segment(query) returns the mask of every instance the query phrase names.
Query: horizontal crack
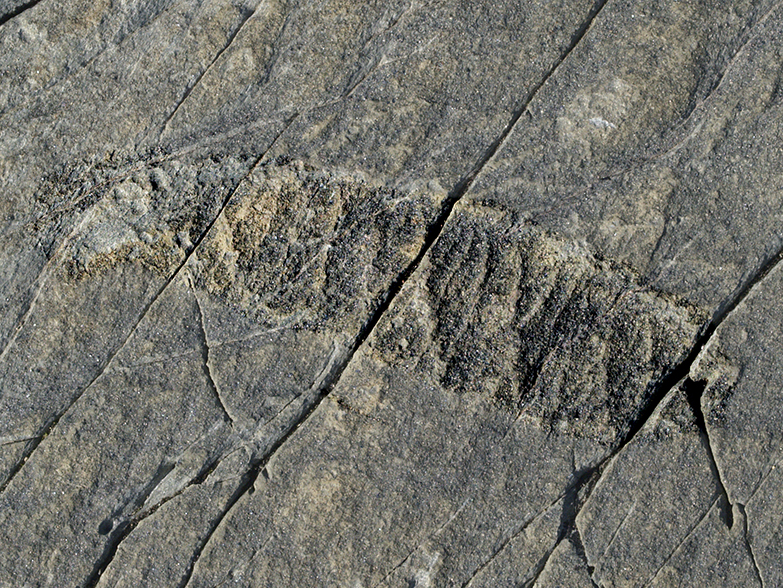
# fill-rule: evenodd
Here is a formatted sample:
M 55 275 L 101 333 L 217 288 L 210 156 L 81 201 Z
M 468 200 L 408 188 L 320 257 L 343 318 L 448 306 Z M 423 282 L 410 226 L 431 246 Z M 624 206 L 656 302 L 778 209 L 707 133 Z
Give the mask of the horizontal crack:
M 7 438 L 0 441 L 0 447 L 5 446 L 22 443 L 35 440 L 37 437 L 24 437 L 20 438 Z

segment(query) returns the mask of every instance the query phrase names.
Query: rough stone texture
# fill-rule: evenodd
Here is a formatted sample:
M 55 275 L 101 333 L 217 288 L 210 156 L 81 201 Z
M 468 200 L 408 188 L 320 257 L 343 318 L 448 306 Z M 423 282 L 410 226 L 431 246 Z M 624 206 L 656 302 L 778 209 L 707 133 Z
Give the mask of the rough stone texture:
M 706 389 L 701 401 L 710 438 L 716 453 L 717 467 L 725 484 L 729 501 L 741 514 L 749 547 L 753 552 L 766 587 L 783 583 L 783 563 L 779 556 L 783 549 L 781 530 L 783 515 L 779 499 L 781 451 L 781 383 L 783 379 L 781 360 L 783 319 L 779 302 L 779 294 L 783 285 L 783 275 L 779 266 L 752 290 L 744 302 L 735 309 L 720 326 L 692 369 L 692 377 L 703 379 Z
M 0 586 L 526 586 L 776 586 L 783 583 L 781 446 L 783 194 L 781 135 L 783 4 L 768 1 L 598 0 L 420 1 L 154 0 L 112 2 L 0 0 L 0 521 Z
M 533 586 L 537 588 L 551 588 L 567 586 L 575 588 L 593 588 L 597 585 L 592 581 L 589 569 L 584 559 L 583 549 L 580 544 L 571 540 L 561 541 L 552 553 L 540 575 Z
M 477 182 L 470 196 L 482 202 L 498 202 L 563 233 L 589 242 L 596 252 L 631 265 L 659 289 L 679 293 L 710 308 L 719 308 L 782 247 L 781 189 L 783 154 L 780 149 L 780 56 L 783 40 L 783 7 L 778 3 L 753 3 L 673 2 L 635 3 L 609 2 L 588 35 L 530 104 L 524 125 L 517 125 L 488 170 Z
M 57 414 L 44 439 L 27 441 L 32 453 L 22 469 L 11 471 L 2 493 L 4 542 L 14 542 L 34 557 L 5 561 L 9 575 L 35 580 L 47 569 L 32 565 L 48 548 L 48 529 L 63 528 L 56 542 L 63 543 L 49 559 L 61 581 L 78 582 L 99 558 L 106 540 L 119 537 L 158 504 L 197 482 L 225 456 L 244 450 L 250 456 L 277 441 L 280 424 L 310 407 L 322 381 L 347 352 L 360 328 L 389 286 L 395 267 L 410 261 L 421 242 L 424 215 L 431 210 L 430 198 L 411 196 L 400 202 L 387 190 L 372 190 L 354 181 L 294 167 L 258 166 L 240 184 L 205 238 L 180 265 L 123 344 L 91 382 Z M 82 226 L 85 234 L 74 238 L 73 256 L 81 255 L 75 269 L 69 254 L 63 282 L 92 283 L 107 288 L 101 274 L 108 266 L 113 277 L 117 251 L 104 252 L 106 241 L 126 249 L 121 237 L 106 238 L 106 233 L 125 235 L 134 217 L 126 213 L 124 217 Z M 168 268 L 169 249 L 144 251 L 145 240 L 132 236 L 140 250 L 134 265 Z M 8 386 L 5 400 L 9 417 L 21 403 Z M 72 321 L 87 321 L 86 312 L 70 307 Z M 101 523 L 86 533 L 81 524 L 93 518 Z M 37 478 L 47 492 L 27 492 Z M 53 461 L 59 464 L 54 474 L 45 474 Z M 57 492 L 61 499 L 52 503 L 48 492 Z M 291 274 L 268 270 L 285 266 Z
M 744 522 L 733 518 L 711 463 L 706 437 L 698 428 L 696 418 L 688 407 L 685 386 L 681 386 L 667 396 L 639 434 L 610 462 L 576 520 L 584 545 L 587 562 L 594 569 L 593 578 L 600 586 L 692 586 L 697 585 L 760 586 L 743 533 Z
M 659 364 L 672 363 L 691 345 L 697 328 L 688 309 L 674 305 L 635 285 L 627 276 L 593 260 L 583 250 L 491 210 L 456 210 L 428 256 L 410 278 L 365 345 L 352 358 L 331 396 L 275 454 L 252 494 L 235 505 L 197 563 L 191 586 L 212 586 L 234 575 L 251 586 L 271 577 L 276 585 L 306 585 L 340 578 L 346 583 L 405 585 L 424 575 L 435 584 L 496 585 L 515 568 L 516 585 L 534 578 L 539 561 L 557 545 L 568 503 L 564 500 L 575 475 L 607 455 L 623 431 L 608 416 L 637 412 L 651 381 L 662 376 Z M 536 355 L 527 342 L 543 335 L 539 381 L 522 390 L 506 390 L 495 370 L 523 383 L 530 368 L 523 359 Z M 631 376 L 597 368 L 587 345 L 618 355 L 629 351 L 628 364 L 639 370 Z M 659 315 L 659 333 L 628 317 L 638 313 Z M 593 312 L 604 316 L 607 324 L 581 330 Z M 455 356 L 461 365 L 475 368 L 475 373 L 454 373 Z M 621 352 L 612 341 L 636 341 Z M 550 389 L 554 397 L 544 398 L 538 390 Z M 461 299 L 443 291 L 459 288 Z M 253 556 L 264 561 L 255 566 L 248 563 Z

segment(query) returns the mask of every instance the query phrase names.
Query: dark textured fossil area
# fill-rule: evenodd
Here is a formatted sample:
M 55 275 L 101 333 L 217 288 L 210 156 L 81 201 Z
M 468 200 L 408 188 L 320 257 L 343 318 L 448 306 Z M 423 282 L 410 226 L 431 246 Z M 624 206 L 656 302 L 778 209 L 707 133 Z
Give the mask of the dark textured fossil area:
M 0 0 L 0 559 L 0 588 L 285 586 L 406 587 L 775 587 L 783 584 L 783 231 L 783 4 L 769 1 L 506 1 L 72 0 Z

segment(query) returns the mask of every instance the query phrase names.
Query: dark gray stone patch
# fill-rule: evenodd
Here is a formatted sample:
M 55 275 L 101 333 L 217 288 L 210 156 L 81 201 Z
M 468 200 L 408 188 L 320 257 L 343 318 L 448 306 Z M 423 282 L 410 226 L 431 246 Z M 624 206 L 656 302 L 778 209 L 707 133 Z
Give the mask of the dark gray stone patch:
M 190 585 L 211 586 L 231 577 L 243 584 L 273 583 L 318 584 L 326 576 L 364 585 L 497 585 L 512 578 L 511 585 L 533 581 L 564 537 L 574 507 L 574 485 L 580 473 L 608 458 L 647 398 L 649 387 L 687 353 L 698 332 L 702 315 L 690 306 L 639 286 L 629 271 L 592 258 L 581 245 L 559 239 L 502 211 L 458 205 L 439 237 L 362 347 L 354 354 L 334 390 L 266 463 L 266 471 L 227 513 L 198 557 Z M 592 337 L 618 355 L 631 354 L 637 366 L 631 378 L 592 377 L 592 356 L 584 351 Z M 521 382 L 530 369 L 541 375 L 523 407 L 519 397 L 498 396 L 497 385 L 504 378 Z M 520 351 L 521 344 L 546 332 L 556 335 L 540 344 L 548 361 L 532 368 L 520 360 L 538 349 Z M 587 320 L 592 306 L 610 317 L 605 325 Z M 636 319 L 640 306 L 649 308 L 649 323 Z M 589 413 L 577 412 L 588 403 Z
M 427 363 L 445 388 L 460 393 L 484 393 L 515 414 L 523 412 L 538 416 L 547 427 L 563 427 L 610 443 L 621 435 L 649 398 L 653 385 L 693 344 L 704 315 L 692 306 L 639 285 L 638 279 L 631 270 L 593 257 L 584 247 L 572 242 L 562 241 L 512 214 L 490 209 L 459 207 L 431 251 L 419 283 L 421 295 L 416 305 L 400 306 L 399 314 L 390 315 L 389 327 L 379 330 L 375 350 L 391 363 L 414 358 Z

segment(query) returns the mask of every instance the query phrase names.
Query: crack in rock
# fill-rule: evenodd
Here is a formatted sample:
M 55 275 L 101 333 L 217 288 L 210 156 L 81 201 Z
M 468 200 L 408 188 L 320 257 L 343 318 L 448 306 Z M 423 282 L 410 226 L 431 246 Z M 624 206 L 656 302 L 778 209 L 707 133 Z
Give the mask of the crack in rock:
M 769 274 L 783 258 L 783 247 L 775 254 L 769 257 L 755 274 L 749 278 L 733 297 L 727 300 L 716 313 L 715 317 L 703 328 L 702 333 L 687 356 L 670 370 L 659 382 L 649 400 L 632 423 L 630 428 L 613 451 L 594 467 L 594 471 L 600 473 L 604 465 L 608 463 L 627 446 L 650 419 L 652 415 L 663 400 L 681 381 L 691 382 L 688 376 L 697 359 L 710 341 L 716 330 L 739 304 L 750 294 L 751 290 Z M 693 408 L 700 431 L 706 431 L 703 412 L 701 408 L 701 397 L 706 386 L 699 383 L 690 383 L 688 387 L 688 400 Z M 721 496 L 725 497 L 727 503 L 726 512 L 730 512 L 731 506 L 728 500 L 728 494 L 719 472 L 708 438 L 705 443 Z M 724 519 L 730 528 L 733 523 L 732 514 L 726 514 Z
M 696 419 L 696 424 L 699 430 L 699 435 L 707 454 L 710 468 L 717 485 L 719 492 L 723 499 L 722 508 L 722 518 L 729 529 L 733 527 L 734 522 L 733 515 L 733 507 L 725 484 L 716 461 L 705 420 L 701 404 L 701 400 L 707 385 L 707 380 L 700 380 L 695 382 L 689 378 L 685 378 L 683 387 L 686 397 Z
M 30 9 L 36 6 L 41 0 L 30 0 L 30 1 L 21 3 L 15 7 L 11 8 L 9 11 L 2 15 L 0 15 L 0 27 L 1 27 L 11 20 L 15 18 Z
M 739 503 L 735 505 L 737 507 L 741 516 L 742 524 L 742 531 L 744 543 L 751 561 L 755 576 L 758 581 L 760 586 L 763 588 L 765 584 L 759 568 L 757 560 L 750 541 L 748 526 L 748 519 L 746 514 L 744 505 Z
M 223 53 L 230 47 L 245 25 L 256 12 L 262 2 L 259 2 L 252 8 L 245 7 L 240 15 L 240 20 L 239 24 L 230 34 L 224 45 L 215 55 L 204 70 L 199 73 L 195 81 L 187 86 L 182 96 L 175 106 L 171 113 L 167 116 L 161 126 L 161 130 L 158 139 L 159 142 L 168 129 L 170 123 L 182 106 L 187 100 L 193 91 L 212 68 Z
M 210 361 L 210 346 L 207 334 L 204 312 L 200 301 L 194 287 L 192 277 L 189 271 L 187 276 L 189 285 L 198 310 L 202 339 L 202 355 L 204 371 L 209 383 L 209 386 L 227 422 L 234 424 L 235 420 L 229 412 L 224 402 L 219 388 L 212 374 L 212 367 Z
M 7 478 L 0 488 L 0 495 L 4 492 L 42 441 L 46 438 L 62 419 L 107 370 L 115 358 L 125 347 L 150 311 L 168 288 L 181 273 L 222 214 L 234 195 L 240 187 L 245 179 L 259 164 L 268 151 L 267 148 L 256 160 L 247 173 L 225 197 L 215 215 L 208 223 L 198 236 L 188 252 L 179 262 L 164 282 L 141 310 L 137 318 L 127 333 L 117 346 L 107 357 L 95 375 L 83 388 L 73 395 L 64 408 L 50 419 L 42 428 L 41 433 L 25 452 L 23 456 L 11 470 Z M 289 126 L 285 126 L 275 138 L 279 137 Z M 274 139 L 268 148 L 274 146 Z

